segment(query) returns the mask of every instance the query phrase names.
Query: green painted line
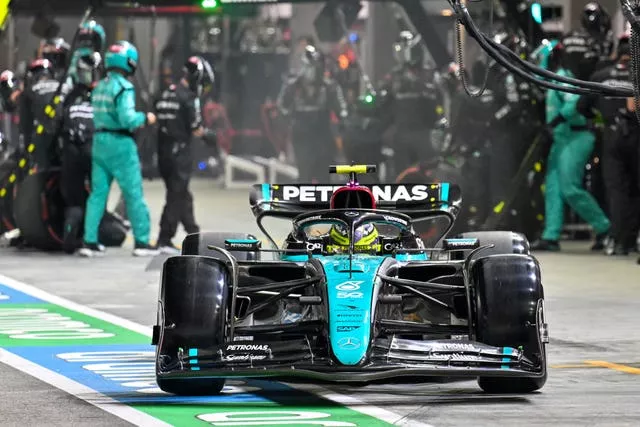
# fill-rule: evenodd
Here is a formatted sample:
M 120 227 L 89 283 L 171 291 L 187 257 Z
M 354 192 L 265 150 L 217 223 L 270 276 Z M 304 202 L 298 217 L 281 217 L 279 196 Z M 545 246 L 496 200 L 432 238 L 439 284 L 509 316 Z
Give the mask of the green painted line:
M 0 308 L 0 347 L 25 346 L 34 346 L 38 347 L 86 344 L 98 345 L 121 344 L 147 344 L 151 342 L 147 336 L 96 318 L 92 317 L 51 304 L 3 304 Z
M 270 403 L 232 406 L 192 405 L 158 406 L 131 405 L 135 408 L 172 425 L 189 427 L 206 425 L 229 426 L 233 425 L 240 426 L 258 425 L 281 426 L 308 426 L 312 425 L 340 427 L 387 427 L 392 425 L 375 418 L 329 402 L 311 395 L 307 395 L 285 403 Z

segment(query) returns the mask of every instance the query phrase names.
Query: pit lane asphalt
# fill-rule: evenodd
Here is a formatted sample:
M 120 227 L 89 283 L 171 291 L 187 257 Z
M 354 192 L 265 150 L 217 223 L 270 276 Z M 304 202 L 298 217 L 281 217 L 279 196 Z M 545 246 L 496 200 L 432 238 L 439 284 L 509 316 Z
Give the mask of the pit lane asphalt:
M 640 266 L 635 264 L 636 255 L 616 260 L 589 253 L 587 243 L 563 243 L 563 254 L 535 254 L 541 263 L 546 295 L 546 305 L 551 341 L 549 348 L 549 381 L 539 394 L 498 396 L 483 394 L 474 381 L 403 386 L 330 387 L 333 391 L 355 397 L 371 405 L 380 406 L 403 416 L 407 426 L 416 420 L 436 426 L 554 425 L 565 426 L 640 426 L 640 331 L 636 325 L 640 320 Z M 102 259 L 87 259 L 8 248 L 0 249 L 0 273 L 70 300 L 149 326 L 154 324 L 158 286 L 160 261 L 149 265 L 150 260 L 130 257 L 131 240 L 123 248 L 112 250 Z M 0 424 L 21 426 L 126 425 L 123 421 L 0 363 Z M 223 191 L 210 181 L 197 180 L 193 185 L 197 218 L 205 230 L 248 231 L 258 233 L 248 206 L 248 191 Z M 145 182 L 145 194 L 151 210 L 155 234 L 164 199 L 161 181 Z

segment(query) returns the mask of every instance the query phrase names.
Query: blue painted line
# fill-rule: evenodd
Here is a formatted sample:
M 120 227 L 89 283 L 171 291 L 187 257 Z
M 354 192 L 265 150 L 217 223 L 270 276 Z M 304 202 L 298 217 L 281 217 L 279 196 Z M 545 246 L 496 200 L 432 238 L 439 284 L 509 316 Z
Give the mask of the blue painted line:
M 47 304 L 47 302 L 23 293 L 22 293 L 0 283 L 0 304 Z
M 193 402 L 221 404 L 270 402 L 268 399 L 249 393 L 233 393 L 202 397 L 176 396 L 165 394 L 158 389 L 155 380 L 155 350 L 153 346 L 145 345 L 78 345 L 76 346 L 30 347 L 10 347 L 9 351 L 47 369 L 58 373 L 98 392 L 106 395 L 122 403 L 134 403 L 138 404 L 153 403 L 169 404 Z M 247 381 L 247 387 L 256 386 Z M 265 388 L 273 383 L 266 383 Z

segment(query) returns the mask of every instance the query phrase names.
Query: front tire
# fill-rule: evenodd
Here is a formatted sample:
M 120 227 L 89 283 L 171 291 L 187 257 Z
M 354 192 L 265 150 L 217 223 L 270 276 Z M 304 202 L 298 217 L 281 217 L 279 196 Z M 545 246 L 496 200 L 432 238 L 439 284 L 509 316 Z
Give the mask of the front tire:
M 537 377 L 481 377 L 478 382 L 480 387 L 487 393 L 530 393 L 543 387 L 547 378 L 546 337 L 544 313 L 544 294 L 541 282 L 539 265 L 532 256 L 509 254 L 507 255 L 493 255 L 478 259 L 471 268 L 471 281 L 475 289 L 476 325 L 476 339 L 480 342 L 497 347 L 521 348 L 525 356 L 542 375 Z
M 182 369 L 178 355 L 179 349 L 203 349 L 222 346 L 225 342 L 225 336 L 229 283 L 231 275 L 224 262 L 210 257 L 190 256 L 177 256 L 168 259 L 164 264 L 163 269 L 158 316 L 159 329 L 156 358 L 157 383 L 162 390 L 169 393 L 181 395 L 217 395 L 223 389 L 225 380 L 221 378 L 163 378 L 162 373 Z M 187 369 L 193 370 L 197 367 L 187 365 Z

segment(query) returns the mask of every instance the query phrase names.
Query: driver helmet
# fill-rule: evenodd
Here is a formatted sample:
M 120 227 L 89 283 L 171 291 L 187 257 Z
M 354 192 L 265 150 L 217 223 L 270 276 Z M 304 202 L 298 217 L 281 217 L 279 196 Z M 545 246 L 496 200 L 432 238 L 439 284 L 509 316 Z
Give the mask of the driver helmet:
M 354 247 L 358 250 L 364 250 L 366 251 L 374 249 L 379 237 L 379 233 L 376 227 L 373 224 L 369 223 L 355 228 L 354 239 Z M 332 244 L 338 246 L 349 246 L 351 242 L 350 243 L 349 233 L 346 227 L 340 224 L 334 224 L 331 229 L 329 235 Z

